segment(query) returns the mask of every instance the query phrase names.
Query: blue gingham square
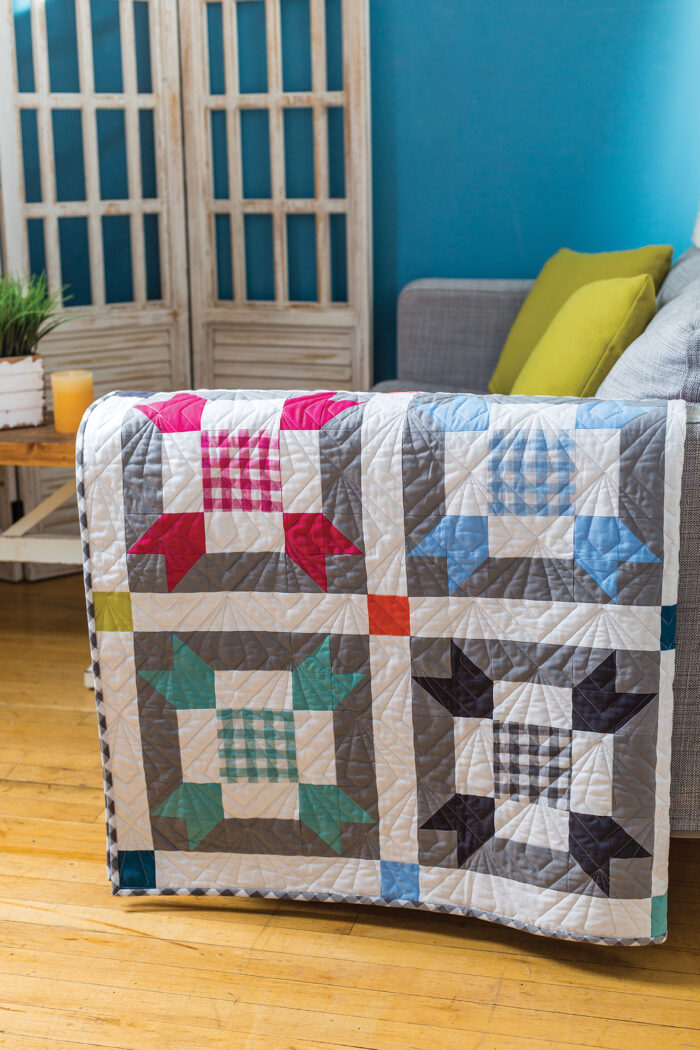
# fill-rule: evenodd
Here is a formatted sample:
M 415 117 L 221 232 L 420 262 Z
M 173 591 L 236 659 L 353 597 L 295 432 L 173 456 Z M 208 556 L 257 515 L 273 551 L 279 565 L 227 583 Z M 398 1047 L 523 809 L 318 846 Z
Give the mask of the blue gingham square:
M 517 429 L 513 430 L 495 430 L 491 436 L 489 458 L 489 510 L 491 514 L 524 516 L 535 515 L 573 515 L 574 486 L 573 481 L 574 470 L 572 434 L 567 430 Z

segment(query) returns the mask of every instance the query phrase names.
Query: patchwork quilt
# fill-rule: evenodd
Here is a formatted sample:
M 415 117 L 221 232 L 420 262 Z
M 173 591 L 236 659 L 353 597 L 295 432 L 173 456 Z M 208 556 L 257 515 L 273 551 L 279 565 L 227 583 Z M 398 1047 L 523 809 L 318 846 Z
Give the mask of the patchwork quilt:
M 671 727 L 680 489 L 685 427 L 684 403 L 514 398 L 415 393 L 202 391 L 152 395 L 117 392 L 94 404 L 78 439 L 78 484 L 88 609 L 107 802 L 109 874 L 115 894 L 222 894 L 362 902 L 474 915 L 540 934 L 608 943 L 639 944 L 665 939 Z

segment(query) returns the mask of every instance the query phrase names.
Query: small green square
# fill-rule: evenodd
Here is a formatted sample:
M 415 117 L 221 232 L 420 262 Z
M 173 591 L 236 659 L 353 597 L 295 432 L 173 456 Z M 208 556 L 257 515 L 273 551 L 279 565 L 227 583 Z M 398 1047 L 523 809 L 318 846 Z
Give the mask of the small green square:
M 93 592 L 93 601 L 96 630 L 104 631 L 133 632 L 133 627 L 131 596 L 129 592 Z
M 265 710 L 255 711 L 245 709 L 238 711 L 226 709 L 218 711 L 219 726 L 217 735 L 222 742 L 218 754 L 222 761 L 221 776 L 230 782 L 279 782 L 285 780 L 298 781 L 295 733 L 293 712 Z
M 667 933 L 667 894 L 651 898 L 651 937 L 657 937 L 662 936 Z

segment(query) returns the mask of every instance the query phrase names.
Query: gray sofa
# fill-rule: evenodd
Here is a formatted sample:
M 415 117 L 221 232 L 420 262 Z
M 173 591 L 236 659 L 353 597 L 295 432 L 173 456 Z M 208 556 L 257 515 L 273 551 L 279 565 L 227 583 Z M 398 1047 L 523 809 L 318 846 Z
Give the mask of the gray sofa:
M 398 306 L 398 379 L 377 384 L 376 390 L 432 390 L 484 392 L 509 331 L 532 282 L 520 280 L 463 280 L 425 279 L 412 282 L 401 293 Z M 681 505 L 680 583 L 678 605 L 674 725 L 672 756 L 671 824 L 674 832 L 700 832 L 700 634 L 700 406 L 692 406 L 689 415 Z M 659 306 L 668 302 L 680 275 L 674 266 L 659 294 Z M 660 390 L 657 396 L 668 396 L 668 391 Z

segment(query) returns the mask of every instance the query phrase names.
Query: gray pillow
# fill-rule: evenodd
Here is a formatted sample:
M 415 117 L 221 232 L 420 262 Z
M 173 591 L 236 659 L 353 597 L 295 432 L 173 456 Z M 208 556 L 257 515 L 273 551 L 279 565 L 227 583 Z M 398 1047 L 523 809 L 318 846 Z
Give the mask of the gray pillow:
M 700 402 L 700 276 L 662 307 L 642 334 L 627 348 L 599 387 L 596 396 L 605 399 L 681 398 L 690 402 Z
M 657 306 L 659 310 L 696 280 L 700 278 L 700 250 L 692 246 L 680 256 L 671 268 L 659 291 L 657 299 Z

